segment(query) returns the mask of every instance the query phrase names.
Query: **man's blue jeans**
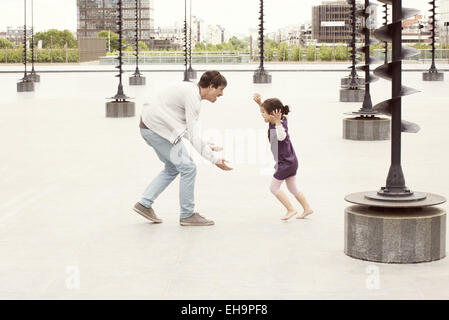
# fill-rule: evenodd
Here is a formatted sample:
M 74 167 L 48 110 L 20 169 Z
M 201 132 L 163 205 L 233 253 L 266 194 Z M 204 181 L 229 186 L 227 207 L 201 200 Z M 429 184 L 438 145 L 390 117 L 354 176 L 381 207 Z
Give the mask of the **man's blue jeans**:
M 194 212 L 194 189 L 196 173 L 196 166 L 181 140 L 174 145 L 164 138 L 149 129 L 145 129 L 141 128 L 141 134 L 144 139 L 155 151 L 160 160 L 165 164 L 165 167 L 153 181 L 149 185 L 144 192 L 140 203 L 145 207 L 150 208 L 156 199 L 179 174 L 181 175 L 180 180 L 180 189 L 179 196 L 181 209 L 180 214 L 181 218 L 186 218 L 192 216 Z

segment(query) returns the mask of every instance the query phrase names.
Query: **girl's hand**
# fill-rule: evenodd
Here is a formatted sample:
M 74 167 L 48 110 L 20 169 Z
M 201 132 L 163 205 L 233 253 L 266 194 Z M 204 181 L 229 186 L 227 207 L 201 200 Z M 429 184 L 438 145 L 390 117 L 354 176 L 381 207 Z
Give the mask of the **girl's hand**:
M 253 98 L 256 103 L 260 106 L 262 105 L 261 95 L 259 93 L 255 93 Z
M 281 123 L 282 116 L 282 112 L 279 108 L 278 110 L 273 111 L 272 115 L 270 115 L 271 121 L 277 125 L 280 125 Z

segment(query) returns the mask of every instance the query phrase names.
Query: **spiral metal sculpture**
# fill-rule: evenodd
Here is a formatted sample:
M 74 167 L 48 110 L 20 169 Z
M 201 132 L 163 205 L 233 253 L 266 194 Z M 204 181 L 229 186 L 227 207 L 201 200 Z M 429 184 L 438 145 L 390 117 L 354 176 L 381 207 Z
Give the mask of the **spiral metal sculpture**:
M 370 83 L 377 81 L 378 77 L 372 75 L 370 71 L 370 65 L 379 62 L 379 60 L 375 58 L 370 56 L 370 46 L 379 42 L 374 39 L 371 39 L 370 34 L 375 25 L 372 15 L 374 14 L 375 6 L 367 0 L 365 0 L 363 9 L 357 11 L 356 14 L 358 16 L 364 18 L 365 26 L 360 30 L 358 30 L 359 33 L 364 35 L 364 46 L 356 50 L 363 53 L 365 58 L 364 65 L 358 67 L 355 69 L 365 72 L 365 95 L 362 108 L 356 113 L 362 116 L 373 116 L 379 113 L 373 109 L 373 107 L 370 92 Z
M 32 20 L 31 27 L 31 46 L 30 44 L 31 52 L 31 61 L 32 67 L 31 71 L 29 75 L 30 80 L 34 82 L 40 82 L 40 76 L 36 73 L 34 68 L 35 62 L 35 50 L 34 31 L 34 1 L 32 0 L 31 3 Z
M 134 56 L 135 54 L 136 60 L 136 69 L 133 75 L 133 76 L 137 77 L 141 77 L 141 74 L 139 70 L 139 14 L 140 8 L 139 4 L 140 0 L 135 0 L 136 11 L 135 22 L 135 40 L 136 50 Z
M 260 0 L 260 10 L 259 21 L 260 19 L 259 28 L 259 48 L 260 60 L 260 64 L 258 68 L 255 72 L 253 76 L 253 83 L 271 83 L 272 79 L 272 77 L 264 68 L 264 1 Z
M 393 201 L 422 200 L 426 198 L 426 194 L 422 193 L 412 192 L 405 184 L 405 180 L 401 164 L 401 138 L 402 132 L 416 133 L 421 129 L 417 124 L 402 120 L 402 97 L 408 95 L 418 92 L 417 90 L 403 86 L 402 83 L 402 61 L 404 58 L 416 55 L 419 51 L 402 46 L 402 21 L 417 14 L 419 11 L 414 9 L 402 8 L 402 0 L 378 0 L 381 2 L 392 6 L 392 22 L 374 31 L 374 34 L 379 40 L 392 43 L 392 57 L 391 62 L 382 65 L 374 70 L 374 74 L 384 79 L 392 81 L 392 98 L 382 102 L 374 106 L 374 110 L 391 117 L 392 126 L 391 139 L 391 163 L 386 182 L 386 186 L 377 192 L 369 193 L 365 195 L 369 199 Z
M 260 22 L 259 27 L 259 42 L 260 60 L 259 71 L 261 72 L 265 72 L 264 67 L 264 1 L 260 0 L 260 14 L 259 18 Z
M 385 3 L 383 5 L 384 12 L 383 10 L 384 15 L 383 19 L 384 19 L 383 27 L 384 26 L 388 24 L 388 5 L 389 4 Z M 384 64 L 387 64 L 388 62 L 388 42 L 384 42 Z
M 343 86 L 353 90 L 358 89 L 359 85 L 358 84 L 358 76 L 356 70 L 357 57 L 356 50 L 356 41 L 357 43 L 356 34 L 356 0 L 347 0 L 347 3 L 351 5 L 351 34 L 352 38 L 350 44 L 350 56 L 352 64 L 350 67 L 351 71 L 349 77 L 350 81 L 349 81 L 348 85 Z
M 27 72 L 27 32 L 26 13 L 26 0 L 24 0 L 24 23 L 23 50 L 23 55 L 24 73 L 24 77 L 20 80 L 23 82 L 27 82 L 31 81 Z
M 123 49 L 123 9 L 122 11 L 123 5 L 122 0 L 117 0 L 118 10 L 118 19 L 117 24 L 118 30 L 117 32 L 119 36 L 119 54 L 117 58 L 116 59 L 118 60 L 118 64 L 115 68 L 119 69 L 119 74 L 114 77 L 119 77 L 119 82 L 117 94 L 113 97 L 110 99 L 115 99 L 117 102 L 122 101 L 126 101 L 126 99 L 130 97 L 128 97 L 124 94 L 122 82 L 123 66 Z
M 182 80 L 187 82 L 190 81 L 188 73 L 188 63 L 189 59 L 188 48 L 188 42 L 187 23 L 187 0 L 185 0 L 185 10 L 184 29 L 184 35 L 183 39 L 184 43 L 184 64 L 185 68 L 184 73 L 184 80 Z
M 31 33 L 31 53 L 32 61 L 31 59 L 32 67 L 31 74 L 33 74 L 35 73 L 34 66 L 35 61 L 34 54 L 34 46 L 35 48 L 34 41 L 34 21 L 33 14 L 32 14 L 32 18 Z M 33 13 L 33 2 L 32 0 L 32 13 Z
M 190 16 L 189 35 L 189 64 L 188 73 L 189 79 L 196 79 L 196 73 L 192 67 L 192 0 L 190 0 Z
M 433 6 L 432 7 L 429 11 L 431 12 L 431 20 L 432 18 L 431 30 L 432 36 L 431 34 L 432 47 L 432 51 L 431 49 L 432 55 L 432 61 L 431 66 L 429 70 L 429 73 L 437 73 L 438 71 L 435 65 L 435 43 L 436 31 L 435 33 L 436 27 L 436 8 L 437 8 L 436 4 L 436 0 L 432 0 L 428 3 Z

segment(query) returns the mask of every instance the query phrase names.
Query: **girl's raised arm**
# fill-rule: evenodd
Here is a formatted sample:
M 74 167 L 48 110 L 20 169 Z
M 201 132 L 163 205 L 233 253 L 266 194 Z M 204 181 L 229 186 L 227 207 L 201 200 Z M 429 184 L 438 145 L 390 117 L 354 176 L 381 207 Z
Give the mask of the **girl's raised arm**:
M 255 93 L 253 98 L 256 103 L 261 107 L 262 107 L 262 103 L 261 96 L 259 93 Z

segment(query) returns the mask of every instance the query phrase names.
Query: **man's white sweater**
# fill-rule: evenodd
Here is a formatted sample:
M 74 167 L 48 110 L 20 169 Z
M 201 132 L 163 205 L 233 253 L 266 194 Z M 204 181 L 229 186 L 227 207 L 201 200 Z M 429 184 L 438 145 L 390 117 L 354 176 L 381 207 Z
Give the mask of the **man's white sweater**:
M 148 128 L 173 144 L 177 144 L 184 135 L 198 152 L 206 159 L 214 163 L 219 162 L 219 157 L 202 138 L 199 117 L 201 109 L 201 103 L 200 88 L 196 83 L 182 82 L 182 83 L 171 86 L 160 92 L 157 97 L 151 98 L 149 102 L 143 105 L 142 114 L 142 121 Z

